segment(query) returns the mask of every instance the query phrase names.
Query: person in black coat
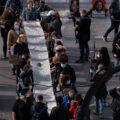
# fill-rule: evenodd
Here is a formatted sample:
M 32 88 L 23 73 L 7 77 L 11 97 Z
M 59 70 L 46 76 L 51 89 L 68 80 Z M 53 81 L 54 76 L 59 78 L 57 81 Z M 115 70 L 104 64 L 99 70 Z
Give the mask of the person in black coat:
M 62 104 L 63 102 L 63 98 L 60 96 L 56 98 L 57 104 L 57 106 L 53 108 L 52 109 L 50 115 L 50 120 L 69 120 L 70 118 L 70 116 L 68 108 L 66 107 Z
M 43 102 L 43 96 L 42 95 L 38 95 L 36 101 L 36 103 L 32 106 L 31 110 L 31 114 L 33 118 L 33 120 L 50 120 L 49 115 L 47 111 L 47 107 Z
M 120 16 L 119 13 L 120 15 L 119 4 L 119 0 L 113 0 L 109 8 L 110 17 L 111 23 L 110 27 L 108 29 L 104 35 L 103 37 L 103 41 L 107 42 L 108 41 L 107 38 L 108 34 L 114 29 L 115 29 L 114 33 L 117 34 L 118 33 L 119 25 L 119 21 L 117 20 L 120 20 Z
M 110 94 L 112 97 L 113 98 L 111 106 L 113 113 L 113 120 L 120 120 L 120 87 L 119 87 L 112 89 L 110 92 Z
M 79 39 L 79 43 L 80 53 L 80 59 L 75 62 L 77 63 L 82 63 L 85 61 L 83 60 L 88 61 L 89 53 L 89 47 L 88 42 L 90 39 L 90 30 L 91 20 L 87 15 L 87 11 L 83 9 L 83 10 L 80 11 L 81 17 L 78 27 L 76 29 L 77 32 L 78 30 L 77 39 Z
M 98 66 L 98 65 L 102 64 L 105 69 L 107 70 L 110 65 L 110 57 L 108 51 L 106 47 L 103 47 L 99 50 L 98 57 L 99 58 L 91 60 L 92 63 L 95 63 L 94 67 L 95 71 L 97 70 Z
M 106 85 L 103 83 L 101 87 L 99 87 L 95 93 L 94 102 L 95 100 L 95 110 L 91 111 L 96 115 L 100 115 L 98 117 L 101 119 L 103 119 L 104 105 L 104 100 L 106 97 L 108 93 L 107 90 Z M 106 72 L 103 70 L 99 70 L 96 77 L 96 81 L 93 81 L 97 83 L 97 79 L 99 79 L 99 77 L 100 77 Z

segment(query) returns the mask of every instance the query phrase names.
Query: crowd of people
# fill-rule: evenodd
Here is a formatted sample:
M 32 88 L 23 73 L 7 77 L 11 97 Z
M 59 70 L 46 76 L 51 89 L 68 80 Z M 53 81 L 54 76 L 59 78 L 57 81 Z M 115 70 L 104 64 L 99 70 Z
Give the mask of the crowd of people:
M 1 31 L 1 35 L 3 42 L 3 59 L 7 59 L 7 55 L 8 53 L 11 69 L 13 75 L 16 75 L 16 93 L 17 99 L 13 105 L 12 114 L 12 119 L 15 120 L 68 120 L 72 119 L 76 120 L 80 120 L 80 114 L 81 107 L 83 103 L 83 98 L 81 94 L 77 90 L 75 85 L 76 79 L 75 71 L 69 63 L 69 59 L 67 55 L 67 50 L 64 44 L 63 36 L 61 31 L 62 23 L 59 12 L 50 7 L 42 0 L 27 0 L 27 7 L 23 7 L 22 0 L 6 0 L 5 8 L 2 14 L 1 19 L 0 27 Z M 27 37 L 24 28 L 23 24 L 23 20 L 28 21 L 36 21 L 40 23 L 44 32 L 45 40 L 46 47 L 47 47 L 50 65 L 50 69 L 52 81 L 51 82 L 57 105 L 52 109 L 50 115 L 48 112 L 46 103 L 44 103 L 44 95 L 39 95 L 35 99 L 33 93 L 34 84 L 34 80 L 30 57 L 30 54 L 28 46 Z M 74 21 L 77 26 L 75 29 L 78 33 L 76 36 L 78 40 L 80 51 L 80 56 L 76 63 L 90 62 L 91 66 L 90 67 L 90 73 L 92 78 L 96 75 L 103 75 L 107 70 L 111 68 L 112 65 L 107 48 L 103 47 L 97 51 L 92 59 L 89 59 L 89 47 L 88 43 L 90 39 L 90 32 L 91 20 L 86 10 L 84 9 L 79 12 L 81 17 L 80 22 Z M 94 96 L 95 106 L 95 110 L 91 111 L 96 115 L 100 115 L 98 117 L 103 120 L 104 105 L 108 92 L 105 83 L 96 92 Z M 119 120 L 120 118 L 120 86 L 110 91 L 110 95 L 114 98 L 111 106 L 113 113 L 114 120 Z M 120 42 L 119 40 L 120 36 L 120 32 L 117 30 L 115 30 L 116 35 L 113 41 L 113 56 L 115 57 L 115 61 L 114 65 L 115 67 L 119 65 L 120 55 Z M 118 15 L 117 6 L 115 9 L 117 13 L 115 14 L 113 7 L 115 4 L 116 0 L 114 0 L 110 8 L 111 21 L 116 18 L 114 15 Z M 41 12 L 46 12 L 44 11 L 48 11 L 46 16 L 41 16 Z M 116 28 L 115 26 L 112 26 L 107 34 L 113 29 Z M 90 110 L 87 119 L 90 120 Z M 107 41 L 106 36 L 104 36 L 104 40 Z M 94 83 L 93 79 L 90 81 Z

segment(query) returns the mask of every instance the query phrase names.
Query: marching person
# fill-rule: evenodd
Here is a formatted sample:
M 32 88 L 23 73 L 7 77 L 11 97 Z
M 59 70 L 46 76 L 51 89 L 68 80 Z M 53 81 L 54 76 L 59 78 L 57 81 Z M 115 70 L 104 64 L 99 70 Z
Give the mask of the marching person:
M 110 16 L 111 24 L 107 31 L 106 32 L 103 37 L 103 41 L 108 42 L 107 37 L 110 32 L 114 29 L 114 33 L 117 34 L 118 33 L 119 25 L 120 16 L 119 15 L 120 11 L 119 10 L 119 5 L 118 0 L 113 0 L 110 6 L 109 10 Z
M 81 17 L 78 27 L 77 26 L 76 31 L 78 31 L 77 37 L 79 40 L 80 55 L 80 58 L 75 62 L 78 63 L 83 63 L 84 61 L 88 61 L 89 53 L 89 47 L 88 42 L 90 39 L 90 30 L 91 20 L 87 15 L 87 11 L 84 9 L 80 11 Z

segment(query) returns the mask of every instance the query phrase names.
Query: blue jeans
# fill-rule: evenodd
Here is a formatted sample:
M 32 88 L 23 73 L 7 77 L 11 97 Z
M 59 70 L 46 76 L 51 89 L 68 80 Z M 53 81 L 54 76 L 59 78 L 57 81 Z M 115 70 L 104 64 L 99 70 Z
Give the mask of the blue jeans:
M 104 107 L 104 99 L 102 98 L 93 97 L 95 98 L 95 109 L 97 113 L 98 111 L 99 115 L 103 115 Z
M 114 66 L 117 67 L 119 64 L 120 58 L 115 58 L 114 62 Z
M 111 19 L 111 25 L 106 32 L 104 36 L 105 37 L 107 38 L 108 34 L 114 29 L 115 29 L 114 32 L 116 35 L 118 32 L 119 26 L 119 22 L 117 21 L 112 21 Z
M 87 61 L 88 60 L 89 54 L 89 48 L 88 41 L 84 42 L 79 41 L 80 55 L 80 60 L 83 61 L 84 61 L 84 57 Z
M 23 13 L 22 14 L 23 19 L 28 21 L 29 19 L 29 14 L 31 14 L 31 19 L 35 21 L 37 16 L 36 15 L 36 8 L 32 8 L 31 13 L 29 13 L 28 9 L 24 9 Z

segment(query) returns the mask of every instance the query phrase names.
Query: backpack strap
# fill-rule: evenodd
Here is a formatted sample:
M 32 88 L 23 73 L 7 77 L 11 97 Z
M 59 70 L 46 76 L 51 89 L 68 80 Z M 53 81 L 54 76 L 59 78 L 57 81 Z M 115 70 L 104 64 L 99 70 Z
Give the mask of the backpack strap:
M 43 113 L 46 109 L 46 107 L 43 107 L 40 112 L 36 112 L 35 105 L 33 105 L 33 109 L 34 117 L 36 117 L 36 115 L 39 115 Z

